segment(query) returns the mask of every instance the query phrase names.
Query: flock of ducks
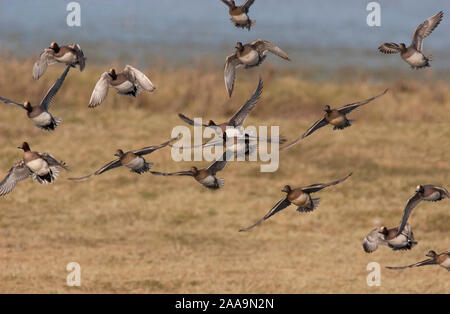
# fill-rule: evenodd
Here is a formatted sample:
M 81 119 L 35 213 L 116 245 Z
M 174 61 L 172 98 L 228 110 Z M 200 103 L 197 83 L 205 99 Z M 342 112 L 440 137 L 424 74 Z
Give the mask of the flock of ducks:
M 54 117 L 48 110 L 53 99 L 63 84 L 70 69 L 77 66 L 81 72 L 85 67 L 86 59 L 80 46 L 76 44 L 61 46 L 54 42 L 43 51 L 33 66 L 32 76 L 36 81 L 44 74 L 48 66 L 57 63 L 66 64 L 65 70 L 49 90 L 39 105 L 34 106 L 28 101 L 21 103 L 0 97 L 3 102 L 17 105 L 27 111 L 27 117 L 39 128 L 49 131 L 54 130 L 63 120 L 59 117 Z M 144 156 L 171 145 L 179 136 L 157 145 L 125 152 L 119 148 L 114 154 L 117 158 L 106 164 L 95 172 L 79 178 L 68 178 L 74 181 L 81 181 L 119 167 L 125 166 L 135 173 L 140 174 L 147 172 L 161 176 L 189 176 L 194 178 L 197 182 L 210 189 L 220 189 L 224 184 L 224 180 L 216 177 L 217 173 L 225 168 L 227 161 L 227 151 L 207 168 L 199 169 L 193 165 L 189 170 L 170 173 L 151 171 L 152 163 L 145 160 Z M 407 202 L 399 226 L 389 229 L 383 226 L 372 230 L 364 239 L 362 245 L 366 253 L 374 252 L 381 244 L 394 250 L 409 250 L 417 245 L 411 227 L 407 222 L 412 210 L 423 201 L 435 202 L 450 197 L 449 193 L 445 188 L 429 184 L 417 186 L 416 191 Z M 22 142 L 18 148 L 23 150 L 23 158 L 12 166 L 6 176 L 0 183 L 0 196 L 10 193 L 19 182 L 29 178 L 41 184 L 53 183 L 58 175 L 60 169 L 68 170 L 67 165 L 50 154 L 32 151 L 28 142 Z M 118 94 L 135 97 L 142 91 L 152 92 L 157 88 L 144 73 L 127 64 L 121 73 L 117 73 L 115 69 L 111 69 L 101 75 L 93 90 L 88 106 L 92 108 L 101 104 L 107 96 L 110 87 L 116 89 Z M 288 55 L 278 47 L 269 41 L 259 39 L 247 44 L 238 42 L 233 53 L 226 58 L 224 69 L 224 80 L 227 93 L 230 98 L 233 90 L 237 68 L 242 67 L 246 69 L 260 65 L 265 59 L 268 51 L 290 62 Z M 389 54 L 400 53 L 402 58 L 413 68 L 418 69 L 430 66 L 431 56 L 425 56 L 422 51 L 423 41 L 441 22 L 443 15 L 441 11 L 420 24 L 413 33 L 412 42 L 408 48 L 405 44 L 385 43 L 378 48 L 381 52 Z M 250 226 L 239 230 L 247 231 L 257 226 L 280 211 L 293 204 L 299 212 L 311 212 L 319 205 L 320 199 L 310 195 L 328 187 L 342 183 L 350 177 L 352 172 L 345 177 L 328 183 L 313 184 L 305 187 L 292 188 L 287 184 L 281 191 L 287 194 L 262 218 Z M 328 104 L 324 108 L 324 115 L 299 137 L 279 150 L 286 150 L 329 123 L 335 131 L 350 127 L 353 122 L 346 117 L 352 111 L 386 94 L 387 90 L 371 98 L 333 109 Z M 212 120 L 200 126 L 211 128 L 221 137 L 220 144 L 224 145 L 231 140 L 238 146 L 236 138 L 231 139 L 227 133 L 228 127 L 241 128 L 246 118 L 254 108 L 262 93 L 263 84 L 260 78 L 257 89 L 241 108 L 226 122 L 217 124 Z M 234 0 L 220 0 L 228 6 L 231 20 L 236 27 L 249 29 L 256 24 L 247 14 L 254 0 L 246 0 L 241 6 L 237 6 Z M 406 266 L 388 268 L 399 269 L 437 264 L 450 271 L 450 251 L 440 253 L 430 250 L 427 255 L 429 259 Z M 281 136 L 274 138 L 263 138 L 245 134 L 242 148 L 246 156 L 251 152 L 250 139 L 284 144 L 287 140 Z M 200 125 L 180 112 L 179 118 L 193 126 Z M 209 142 L 200 146 L 217 145 Z

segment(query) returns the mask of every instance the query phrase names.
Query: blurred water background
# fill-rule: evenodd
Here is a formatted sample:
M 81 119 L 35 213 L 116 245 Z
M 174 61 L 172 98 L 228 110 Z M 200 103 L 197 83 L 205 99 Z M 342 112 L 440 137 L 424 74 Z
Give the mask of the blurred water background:
M 432 64 L 434 77 L 450 77 L 450 20 L 450 0 L 379 0 L 381 7 L 381 27 L 369 27 L 365 21 L 369 12 L 365 9 L 370 0 L 256 0 L 250 10 L 249 16 L 257 22 L 250 32 L 235 28 L 230 21 L 226 6 L 219 0 L 77 0 L 81 7 L 81 27 L 69 27 L 66 22 L 68 1 L 64 0 L 0 0 L 0 51 L 7 55 L 13 53 L 20 57 L 36 56 L 53 41 L 64 44 L 75 42 L 80 43 L 90 62 L 107 64 L 112 61 L 150 65 L 163 62 L 167 66 L 193 65 L 198 66 L 201 62 L 222 65 L 226 56 L 232 52 L 237 41 L 247 42 L 261 38 L 274 42 L 289 54 L 293 61 L 289 63 L 271 57 L 276 66 L 307 70 L 312 77 L 326 77 L 330 73 L 347 69 L 344 73 L 351 76 L 352 68 L 359 72 L 369 70 L 380 77 L 393 71 L 408 75 L 411 71 L 406 63 L 400 61 L 399 56 L 388 56 L 377 52 L 377 46 L 386 41 L 410 43 L 413 30 L 428 17 L 443 9 L 445 15 L 443 22 L 424 42 L 424 54 L 432 54 L 434 59 Z

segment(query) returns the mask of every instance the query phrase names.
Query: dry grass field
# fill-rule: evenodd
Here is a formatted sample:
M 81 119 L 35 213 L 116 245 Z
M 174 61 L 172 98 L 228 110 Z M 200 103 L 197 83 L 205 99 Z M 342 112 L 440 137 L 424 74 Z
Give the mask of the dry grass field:
M 448 82 L 432 80 L 433 70 L 412 71 L 409 78 L 391 77 L 384 82 L 373 82 L 367 77 L 312 81 L 298 71 L 275 71 L 267 64 L 259 69 L 239 72 L 233 97 L 227 100 L 221 68 L 204 66 L 178 69 L 160 66 L 146 70 L 157 89 L 153 94 L 142 94 L 136 99 L 121 97 L 111 90 L 106 101 L 96 109 L 86 108 L 97 77 L 108 67 L 89 65 L 83 73 L 73 69 L 51 107 L 53 115 L 63 117 L 63 123 L 52 134 L 39 130 L 26 117 L 26 113 L 15 106 L 1 103 L 0 136 L 0 171 L 2 178 L 14 162 L 21 159 L 23 153 L 15 147 L 24 140 L 30 143 L 32 150 L 49 152 L 69 165 L 72 171 L 62 172 L 55 184 L 44 186 L 29 180 L 20 183 L 14 191 L 0 199 L 0 293 L 450 293 L 449 273 L 440 267 L 433 266 L 395 271 L 383 267 L 410 264 L 424 259 L 429 249 L 442 251 L 450 249 L 450 200 L 434 203 L 424 202 L 414 211 L 410 221 L 419 244 L 410 252 L 396 251 L 381 246 L 374 254 L 365 254 L 361 245 L 364 236 L 378 225 L 394 226 L 399 222 L 404 206 L 418 184 L 430 183 L 450 187 L 450 89 Z M 301 134 L 321 115 L 324 103 L 337 106 L 371 97 L 390 87 L 390 93 L 349 115 L 355 122 L 352 127 L 337 132 L 325 127 L 280 155 L 280 167 L 276 173 L 259 173 L 259 163 L 232 162 L 218 176 L 226 181 L 223 189 L 211 192 L 187 177 L 160 177 L 147 174 L 137 175 L 122 167 L 83 182 L 71 182 L 66 178 L 88 174 L 111 160 L 117 147 L 128 150 L 161 143 L 169 138 L 173 127 L 181 124 L 177 112 L 225 122 L 255 90 L 258 75 L 262 76 L 265 85 L 261 100 L 247 120 L 246 125 L 279 125 L 281 133 L 290 140 Z M 0 95 L 14 100 L 38 102 L 63 69 L 60 65 L 52 66 L 37 83 L 31 80 L 32 60 L 3 59 L 0 63 Z M 353 176 L 345 182 L 314 194 L 322 199 L 320 205 L 312 214 L 297 213 L 293 205 L 246 234 L 237 232 L 262 217 L 284 194 L 280 191 L 285 184 L 297 186 L 330 181 L 344 176 L 353 171 Z M 175 171 L 187 169 L 195 162 L 172 162 L 169 147 L 149 155 L 147 160 L 154 162 L 153 171 Z M 73 260 L 81 265 L 81 287 L 68 287 L 66 265 Z M 369 287 L 366 283 L 368 262 L 378 262 L 381 266 L 381 287 Z M 351 77 L 351 71 L 343 71 L 342 77 Z

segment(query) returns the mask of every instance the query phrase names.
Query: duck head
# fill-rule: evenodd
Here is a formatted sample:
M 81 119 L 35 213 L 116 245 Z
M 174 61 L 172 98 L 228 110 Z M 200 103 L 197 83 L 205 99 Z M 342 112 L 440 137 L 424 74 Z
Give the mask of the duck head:
M 388 233 L 388 229 L 384 226 L 382 226 L 378 232 L 384 235 L 387 235 Z
M 209 120 L 208 122 L 208 126 L 216 126 L 216 124 L 213 120 Z
M 428 257 L 434 258 L 438 255 L 437 254 L 434 250 L 430 250 L 426 255 Z
M 229 2 L 232 9 L 236 8 L 236 5 L 234 0 L 230 0 Z
M 196 175 L 198 174 L 198 168 L 194 166 L 192 166 L 191 169 L 190 169 L 193 174 Z
M 32 111 L 32 107 L 30 102 L 29 101 L 25 101 L 27 102 L 24 102 L 24 106 L 27 111 L 30 112 Z
M 325 105 L 323 110 L 327 113 L 330 113 L 331 111 L 331 107 L 329 105 Z
M 26 142 L 22 142 L 17 148 L 24 150 L 26 153 L 26 151 L 30 151 L 30 147 L 28 143 Z
M 116 72 L 114 68 L 112 68 L 108 70 L 108 74 L 110 75 L 113 80 L 114 80 L 118 77 L 117 76 Z
M 53 50 L 55 53 L 59 52 L 60 48 L 56 42 L 53 42 L 51 43 L 49 48 Z
M 400 43 L 400 47 L 402 52 L 407 50 L 407 48 L 405 44 L 406 43 Z
M 285 185 L 281 191 L 287 193 L 289 193 L 291 191 L 291 187 L 289 185 Z
M 424 187 L 422 185 L 418 185 L 415 190 L 415 192 L 419 193 L 423 193 L 424 191 Z
M 114 156 L 120 157 L 119 158 L 123 156 L 124 154 L 123 150 L 119 149 L 115 152 Z
M 243 44 L 241 43 L 243 42 L 237 42 L 236 46 L 235 48 L 240 52 L 242 52 L 244 48 Z

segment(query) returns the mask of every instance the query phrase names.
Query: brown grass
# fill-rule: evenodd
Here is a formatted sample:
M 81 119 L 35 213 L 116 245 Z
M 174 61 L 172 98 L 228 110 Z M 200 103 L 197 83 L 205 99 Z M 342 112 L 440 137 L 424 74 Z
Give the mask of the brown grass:
M 448 230 L 450 201 L 420 204 L 410 220 L 419 245 L 409 252 L 394 252 L 384 247 L 370 255 L 363 252 L 360 241 L 376 225 L 394 226 L 400 219 L 405 202 L 420 182 L 449 186 L 450 91 L 447 82 L 400 80 L 385 85 L 367 80 L 323 81 L 307 81 L 294 72 L 275 71 L 268 66 L 245 72 L 240 69 L 233 98 L 227 100 L 221 68 L 212 67 L 175 69 L 161 66 L 146 71 L 157 87 L 156 93 L 140 95 L 137 99 L 121 97 L 111 90 L 105 103 L 93 110 L 87 107 L 91 91 L 103 68 L 89 65 L 83 73 L 73 69 L 50 109 L 54 115 L 63 117 L 63 123 L 51 134 L 35 128 L 22 110 L 12 105 L 2 104 L 0 169 L 3 176 L 12 164 L 21 158 L 21 152 L 15 148 L 23 140 L 29 141 L 33 150 L 49 152 L 71 165 L 72 173 L 65 173 L 52 185 L 40 186 L 30 180 L 20 183 L 12 193 L 2 198 L 0 204 L 0 292 L 69 292 L 280 293 L 387 293 L 394 292 L 449 293 L 448 272 L 438 266 L 396 271 L 387 270 L 383 266 L 408 264 L 421 260 L 429 249 L 448 250 L 450 246 Z M 219 175 L 227 180 L 221 191 L 209 191 L 186 177 L 158 177 L 147 174 L 135 175 L 122 167 L 84 182 L 70 182 L 66 177 L 86 175 L 113 158 L 112 154 L 119 147 L 128 150 L 161 143 L 169 137 L 173 126 L 181 124 L 176 112 L 224 121 L 250 96 L 256 86 L 258 74 L 262 76 L 265 86 L 261 100 L 246 123 L 257 125 L 280 125 L 281 132 L 291 140 L 299 135 L 322 114 L 322 106 L 327 103 L 336 106 L 373 96 L 389 86 L 390 93 L 350 115 L 356 121 L 351 128 L 335 132 L 326 127 L 282 154 L 280 168 L 276 173 L 259 173 L 259 163 L 231 163 Z M 36 83 L 31 80 L 32 61 L 9 60 L 0 62 L 0 95 L 15 100 L 37 102 L 64 68 L 58 65 L 54 66 Z M 344 176 L 351 171 L 355 173 L 347 182 L 315 194 L 322 199 L 319 208 L 310 214 L 298 214 L 292 206 L 250 232 L 239 234 L 238 229 L 252 223 L 266 213 L 283 195 L 280 191 L 285 184 L 296 186 L 328 181 Z M 170 149 L 164 149 L 146 158 L 155 163 L 154 170 L 179 170 L 190 167 L 190 162 L 175 163 L 170 158 Z M 72 261 L 80 263 L 82 270 L 82 287 L 67 288 L 65 266 Z M 368 287 L 366 265 L 374 260 L 382 267 L 382 287 Z M 411 75 L 424 75 L 414 70 Z

